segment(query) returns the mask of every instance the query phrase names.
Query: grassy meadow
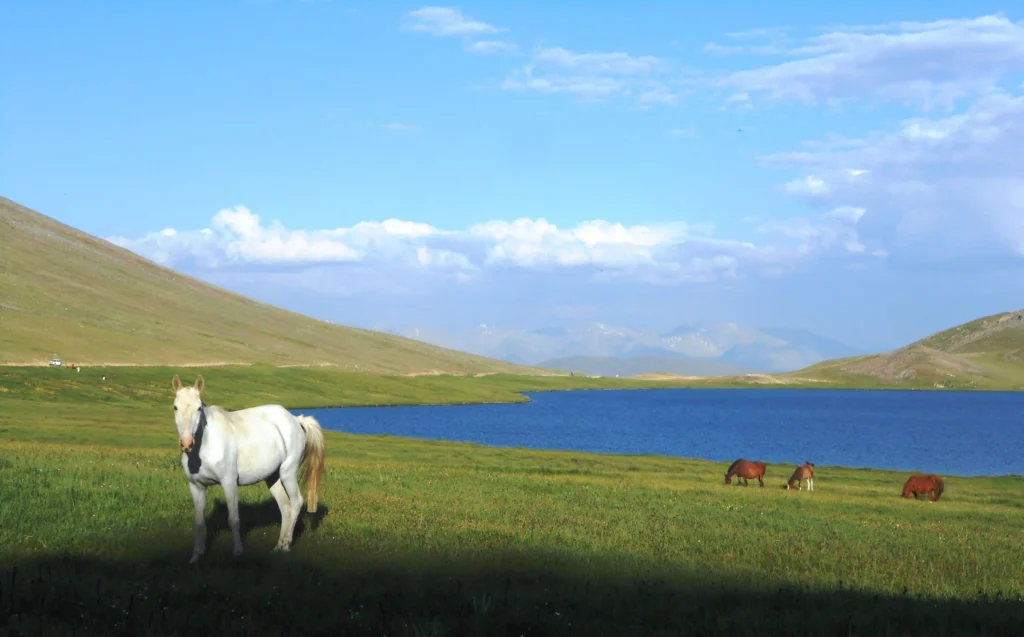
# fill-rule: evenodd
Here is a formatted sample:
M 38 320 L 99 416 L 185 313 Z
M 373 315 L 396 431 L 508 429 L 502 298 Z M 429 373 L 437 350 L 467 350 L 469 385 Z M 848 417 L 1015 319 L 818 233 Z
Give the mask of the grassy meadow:
M 946 478 L 946 492 L 937 504 L 899 498 L 906 473 L 818 466 L 813 493 L 782 488 L 794 465 L 769 465 L 765 488 L 723 485 L 724 463 L 653 456 L 629 456 L 491 448 L 477 445 L 327 432 L 328 460 L 318 514 L 304 514 L 292 554 L 271 555 L 279 522 L 277 508 L 264 485 L 242 488 L 245 555 L 234 560 L 221 490 L 210 489 L 208 553 L 197 567 L 188 565 L 192 543 L 192 510 L 171 414 L 170 378 L 179 372 L 185 382 L 204 372 L 206 401 L 233 408 L 278 401 L 291 407 L 521 400 L 518 391 L 623 386 L 609 379 L 504 377 L 375 377 L 299 368 L 226 367 L 217 369 L 119 368 L 73 372 L 40 368 L 0 368 L 0 634 L 437 635 L 908 635 L 1024 635 L 1024 477 Z

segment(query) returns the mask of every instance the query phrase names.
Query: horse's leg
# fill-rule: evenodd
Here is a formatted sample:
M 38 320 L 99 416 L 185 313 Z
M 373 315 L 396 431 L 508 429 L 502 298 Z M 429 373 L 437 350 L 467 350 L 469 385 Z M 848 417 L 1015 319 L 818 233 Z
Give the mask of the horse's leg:
M 190 564 L 196 564 L 201 556 L 205 553 L 206 528 L 205 519 L 206 499 L 207 491 L 206 487 L 189 482 L 189 486 L 194 506 L 194 548 L 192 556 L 190 560 Z
M 294 528 L 298 520 L 304 501 L 297 478 L 297 468 L 293 467 L 286 469 L 282 466 L 281 473 L 281 478 L 280 482 L 285 490 L 290 501 L 291 515 L 288 526 L 282 526 L 283 542 L 282 550 L 288 551 L 293 538 Z
M 763 476 L 764 475 L 758 475 L 757 477 L 759 484 L 759 485 L 762 489 L 764 487 Z
M 228 510 L 228 520 L 232 535 L 233 547 L 233 554 L 236 556 L 242 555 L 243 549 L 240 534 L 240 529 L 237 476 L 232 476 L 222 480 L 222 486 L 227 504 Z
M 808 490 L 811 491 L 813 490 L 813 477 L 809 477 L 807 480 L 808 484 Z
M 281 516 L 281 523 L 278 541 L 274 549 L 275 551 L 279 550 L 284 546 L 285 530 L 289 523 L 291 512 L 290 501 L 282 481 L 279 476 L 276 476 L 276 480 L 271 484 L 269 479 L 266 481 L 269 487 L 271 493 L 277 502 Z

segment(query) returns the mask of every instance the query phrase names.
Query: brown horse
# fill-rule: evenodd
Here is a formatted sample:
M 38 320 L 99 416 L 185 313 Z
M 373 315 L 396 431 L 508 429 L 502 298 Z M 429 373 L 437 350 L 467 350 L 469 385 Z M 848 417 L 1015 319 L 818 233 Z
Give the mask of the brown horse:
M 757 478 L 762 488 L 764 487 L 763 477 L 766 471 L 766 463 L 758 461 L 751 461 L 741 458 L 731 464 L 725 476 L 725 485 L 731 484 L 734 475 L 742 481 L 743 486 L 747 486 L 747 480 L 750 478 Z
M 814 463 L 806 462 L 797 468 L 788 481 L 786 487 L 787 490 L 791 489 L 796 483 L 798 490 L 802 489 L 802 482 L 806 481 L 809 491 L 813 490 L 814 472 Z
M 904 485 L 901 497 L 908 498 L 912 494 L 916 501 L 919 495 L 929 494 L 929 501 L 937 501 L 944 491 L 944 482 L 942 478 L 934 474 L 914 474 L 909 477 Z

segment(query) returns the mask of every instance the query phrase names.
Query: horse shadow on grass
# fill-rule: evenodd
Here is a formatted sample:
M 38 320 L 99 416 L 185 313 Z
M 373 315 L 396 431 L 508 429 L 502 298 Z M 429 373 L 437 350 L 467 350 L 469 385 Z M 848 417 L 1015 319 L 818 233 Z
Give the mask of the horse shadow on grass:
M 281 514 L 276 500 L 271 497 L 257 503 L 239 501 L 239 532 L 243 543 L 251 531 L 260 528 L 272 528 L 276 534 L 281 524 Z M 206 544 L 209 548 L 219 535 L 225 534 L 230 540 L 230 529 L 227 504 L 224 500 L 218 499 L 206 517 Z M 310 514 L 303 506 L 293 533 L 293 546 L 297 546 L 306 530 L 316 531 L 331 509 L 320 502 L 316 512 Z

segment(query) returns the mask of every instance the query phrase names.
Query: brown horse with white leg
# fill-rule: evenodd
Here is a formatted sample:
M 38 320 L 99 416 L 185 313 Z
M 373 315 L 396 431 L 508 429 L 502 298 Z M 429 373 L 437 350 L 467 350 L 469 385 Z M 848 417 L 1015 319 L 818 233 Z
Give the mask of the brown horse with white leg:
M 920 495 L 929 494 L 929 501 L 933 502 L 938 500 L 944 491 L 944 482 L 942 478 L 934 474 L 914 474 L 909 477 L 904 485 L 901 497 L 908 498 L 912 494 L 916 501 Z
M 813 490 L 814 470 L 814 464 L 806 461 L 804 464 L 796 468 L 787 483 L 786 488 L 788 490 L 793 488 L 795 483 L 799 491 L 802 489 L 802 483 L 806 481 L 809 491 Z
M 743 486 L 747 486 L 747 480 L 751 478 L 756 478 L 760 484 L 760 487 L 764 487 L 763 478 L 766 472 L 766 463 L 758 461 L 751 461 L 741 458 L 732 463 L 725 475 L 725 485 L 731 484 L 733 475 L 742 481 Z

